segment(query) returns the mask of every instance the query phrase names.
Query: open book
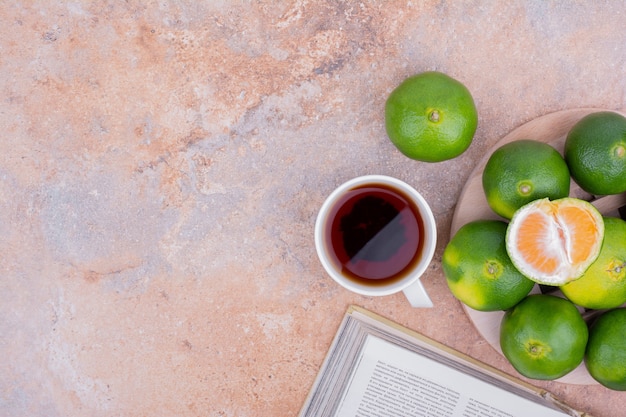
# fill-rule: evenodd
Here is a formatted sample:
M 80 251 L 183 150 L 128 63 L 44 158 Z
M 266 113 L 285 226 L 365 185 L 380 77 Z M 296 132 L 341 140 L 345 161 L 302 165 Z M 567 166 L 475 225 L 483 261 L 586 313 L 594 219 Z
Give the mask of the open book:
M 524 417 L 561 417 L 566 416 L 591 417 L 587 414 L 574 410 L 546 391 L 533 386 L 426 337 L 359 307 L 353 306 L 346 313 L 316 380 L 300 413 L 300 417 Z

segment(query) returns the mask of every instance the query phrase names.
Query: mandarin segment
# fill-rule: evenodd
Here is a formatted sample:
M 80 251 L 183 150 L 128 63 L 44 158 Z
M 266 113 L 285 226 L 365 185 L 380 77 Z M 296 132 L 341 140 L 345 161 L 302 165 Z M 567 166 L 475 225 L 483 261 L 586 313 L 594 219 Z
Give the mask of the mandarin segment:
M 517 244 L 520 255 L 525 263 L 531 268 L 539 273 L 548 274 L 556 274 L 561 262 L 562 253 L 560 246 L 556 246 L 552 244 L 556 230 L 554 228 L 548 213 L 541 211 L 529 212 L 524 221 L 520 221 L 520 230 L 517 236 Z
M 594 249 L 594 241 L 586 239 L 587 236 L 594 236 L 597 232 L 597 223 L 595 218 L 588 211 L 575 206 L 569 207 L 565 206 L 561 211 L 559 221 L 564 224 L 570 225 L 571 235 L 569 240 L 571 247 L 569 252 L 573 263 L 583 262 L 591 256 Z

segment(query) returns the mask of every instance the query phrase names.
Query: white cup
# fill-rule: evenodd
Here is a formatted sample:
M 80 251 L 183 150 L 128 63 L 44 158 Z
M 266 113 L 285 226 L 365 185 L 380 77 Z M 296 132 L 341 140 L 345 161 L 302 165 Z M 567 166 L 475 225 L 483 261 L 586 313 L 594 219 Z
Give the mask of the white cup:
M 369 296 L 384 296 L 403 291 L 410 304 L 414 307 L 432 307 L 433 304 L 421 282 L 420 278 L 429 266 L 435 251 L 437 234 L 435 219 L 427 202 L 416 190 L 404 182 L 392 177 L 380 175 L 366 175 L 349 180 L 334 190 L 327 198 L 321 207 L 316 220 L 315 229 L 315 243 L 318 256 L 325 270 L 336 282 L 345 288 L 359 294 Z M 364 280 L 351 278 L 344 267 L 333 254 L 329 236 L 331 224 L 336 216 L 339 208 L 345 201 L 347 194 L 369 186 L 378 188 L 383 187 L 401 196 L 409 202 L 421 218 L 421 246 L 416 255 L 406 268 L 394 278 L 380 284 L 372 280 Z

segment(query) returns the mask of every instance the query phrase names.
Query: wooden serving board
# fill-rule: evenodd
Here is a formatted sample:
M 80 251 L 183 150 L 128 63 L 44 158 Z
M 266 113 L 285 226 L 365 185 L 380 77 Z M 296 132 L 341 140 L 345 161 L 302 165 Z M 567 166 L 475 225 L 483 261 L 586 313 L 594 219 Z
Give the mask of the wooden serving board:
M 574 124 L 583 117 L 590 113 L 605 110 L 594 108 L 584 108 L 556 112 L 535 119 L 517 128 L 500 140 L 483 158 L 471 173 L 460 195 L 451 224 L 450 236 L 454 236 L 460 227 L 471 221 L 482 219 L 506 220 L 496 214 L 492 211 L 487 202 L 482 186 L 482 174 L 485 166 L 493 151 L 505 144 L 519 139 L 531 139 L 547 143 L 552 146 L 562 154 L 566 135 Z M 479 332 L 494 349 L 502 354 L 499 342 L 500 332 L 499 328 L 504 312 L 480 312 L 463 305 L 468 316 Z M 602 214 L 617 216 L 617 208 L 626 205 L 626 193 L 598 198 L 587 193 L 572 181 L 571 183 L 570 196 L 580 198 L 592 202 Z M 577 368 L 557 381 L 561 382 L 584 385 L 598 383 L 589 375 L 583 363 Z M 532 293 L 540 293 L 539 287 L 535 286 Z M 626 116 L 623 110 L 617 112 Z

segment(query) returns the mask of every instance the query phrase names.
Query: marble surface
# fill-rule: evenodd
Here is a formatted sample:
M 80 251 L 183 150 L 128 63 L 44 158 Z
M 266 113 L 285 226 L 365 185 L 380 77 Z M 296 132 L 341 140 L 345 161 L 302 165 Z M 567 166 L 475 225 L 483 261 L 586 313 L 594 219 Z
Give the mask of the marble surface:
M 0 416 L 296 416 L 347 307 L 354 302 L 516 376 L 515 370 L 480 337 L 446 286 L 440 263 L 457 198 L 472 168 L 495 142 L 518 125 L 553 111 L 583 107 L 626 109 L 626 6 L 620 1 L 310 1 L 78 1 L 2 2 L 0 36 L 0 253 Z M 401 295 L 374 298 L 358 296 L 336 286 L 324 272 L 315 254 L 312 231 L 317 211 L 329 191 L 351 177 L 372 173 L 393 175 L 415 186 L 432 205 L 439 229 L 437 252 L 423 280 L 436 305 L 431 309 L 412 309 Z M 383 114 L 385 97 L 405 77 L 426 70 L 440 70 L 462 81 L 474 95 L 479 114 L 479 127 L 470 149 L 454 160 L 431 165 L 404 158 L 385 137 Z M 585 411 L 605 417 L 624 415 L 626 395 L 597 386 L 531 381 Z

